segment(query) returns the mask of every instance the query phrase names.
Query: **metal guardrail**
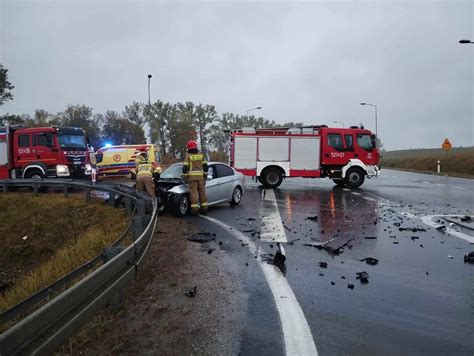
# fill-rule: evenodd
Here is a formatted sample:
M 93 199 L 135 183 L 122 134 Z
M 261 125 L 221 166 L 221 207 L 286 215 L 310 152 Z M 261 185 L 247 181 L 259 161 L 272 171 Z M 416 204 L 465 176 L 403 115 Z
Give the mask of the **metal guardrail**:
M 133 230 L 135 238 L 132 244 L 120 251 L 96 270 L 85 277 L 71 287 L 36 310 L 0 335 L 0 355 L 49 355 L 55 351 L 100 308 L 109 303 L 113 303 L 119 295 L 120 290 L 128 284 L 135 276 L 137 267 L 146 253 L 157 224 L 157 205 L 148 195 L 139 193 L 133 194 L 128 187 L 95 185 L 89 183 L 69 180 L 18 180 L 14 181 L 0 181 L 4 193 L 13 187 L 31 187 L 36 195 L 43 187 L 63 187 L 63 194 L 67 197 L 69 188 L 79 188 L 85 190 L 86 200 L 90 202 L 92 189 L 109 193 L 109 203 L 115 205 L 117 198 L 124 197 L 127 210 L 134 213 L 132 221 L 127 230 Z M 83 272 L 88 269 L 87 265 L 100 257 L 98 256 L 64 277 L 70 281 L 80 275 L 77 271 L 84 268 Z M 112 246 L 117 246 L 125 235 L 125 232 Z M 61 280 L 54 282 L 62 284 Z

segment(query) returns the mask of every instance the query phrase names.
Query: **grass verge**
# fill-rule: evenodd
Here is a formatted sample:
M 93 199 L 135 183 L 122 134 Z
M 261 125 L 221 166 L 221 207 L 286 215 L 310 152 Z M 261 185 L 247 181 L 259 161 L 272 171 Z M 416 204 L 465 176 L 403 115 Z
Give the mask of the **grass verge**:
M 409 150 L 385 152 L 381 161 L 382 168 L 390 168 L 427 173 L 436 173 L 438 161 L 440 161 L 441 167 L 441 174 L 443 175 L 474 178 L 474 148 L 460 148 L 451 150 L 446 157 L 445 152 L 440 149 Z
M 28 193 L 13 193 L 0 196 L 0 242 L 2 246 L 0 254 L 0 264 L 2 268 L 0 275 L 0 283 L 4 286 L 0 298 L 0 312 L 4 311 L 81 265 L 101 252 L 103 248 L 109 245 L 126 229 L 130 218 L 125 212 L 103 204 L 96 199 L 87 205 L 83 196 L 71 196 L 67 199 L 59 195 L 41 195 L 36 197 Z

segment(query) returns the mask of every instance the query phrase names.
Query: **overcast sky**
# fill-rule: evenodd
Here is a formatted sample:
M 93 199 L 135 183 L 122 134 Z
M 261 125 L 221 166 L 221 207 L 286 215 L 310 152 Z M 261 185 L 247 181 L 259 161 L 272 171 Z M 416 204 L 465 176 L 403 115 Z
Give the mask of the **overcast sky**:
M 247 2 L 57 1 L 18 1 L 0 0 L 0 61 L 9 71 L 9 77 L 14 87 L 14 100 L 0 107 L 0 112 L 33 114 L 35 108 L 54 112 L 63 111 L 68 104 L 83 104 L 93 107 L 95 113 L 123 109 L 129 102 L 147 100 L 147 74 L 152 73 L 151 94 L 153 100 L 215 104 L 218 112 L 245 114 L 247 109 L 262 105 L 261 115 L 276 122 L 299 121 L 309 124 L 329 124 L 339 120 L 347 125 L 361 123 L 374 130 L 374 111 L 372 107 L 358 105 L 364 101 L 378 105 L 379 135 L 387 149 L 439 147 L 446 136 L 456 146 L 474 145 L 473 92 L 474 45 L 462 45 L 457 42 L 463 38 L 473 39 L 473 2 L 431 1 L 406 2 L 396 1 Z

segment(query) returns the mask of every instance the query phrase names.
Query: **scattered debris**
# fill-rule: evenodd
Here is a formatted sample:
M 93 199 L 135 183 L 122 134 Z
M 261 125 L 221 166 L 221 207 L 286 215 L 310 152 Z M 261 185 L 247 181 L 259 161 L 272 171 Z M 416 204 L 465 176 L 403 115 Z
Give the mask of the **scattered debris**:
M 464 256 L 464 262 L 467 263 L 474 263 L 474 251 L 473 251 L 468 254 Z
M 393 244 L 399 244 L 399 242 L 397 241 L 393 241 Z
M 418 239 L 420 238 L 418 236 L 411 236 L 411 238 L 410 236 L 411 240 L 416 241 L 414 240 Z
M 273 259 L 273 264 L 280 268 L 281 268 L 284 266 L 286 259 L 286 253 L 282 245 L 278 242 L 277 243 L 277 250 Z
M 185 294 L 186 296 L 192 298 L 193 296 L 194 298 L 197 293 L 197 286 L 194 286 L 194 287 L 185 292 Z
M 323 247 L 334 240 L 334 238 L 333 238 L 328 241 L 324 242 L 317 242 L 305 243 L 304 246 L 316 247 L 319 248 Z
M 346 279 L 346 277 L 345 276 L 341 276 L 341 279 Z
M 206 252 L 209 254 L 213 254 L 212 253 L 214 249 L 210 249 Z
M 420 232 L 426 232 L 426 229 L 424 228 L 411 228 L 401 227 L 400 226 L 399 231 L 403 231 Z
M 22 236 L 22 240 L 26 240 L 28 237 L 26 234 L 23 238 Z
M 441 232 L 447 231 L 445 230 L 447 229 L 446 226 L 442 225 L 441 225 L 437 227 L 436 226 L 436 230 L 440 231 Z
M 333 285 L 334 287 L 335 283 L 336 282 L 331 281 L 331 285 Z
M 358 261 L 364 261 L 369 265 L 377 265 L 379 261 L 379 260 L 374 258 L 368 257 L 366 258 L 361 259 Z
M 328 265 L 327 262 L 319 262 L 318 265 L 322 268 L 327 268 Z
M 358 272 L 356 273 L 357 277 L 356 279 L 359 279 L 361 283 L 368 283 L 369 274 L 367 272 L 363 271 L 364 272 Z
M 310 220 L 316 222 L 318 222 L 319 219 L 318 216 L 310 216 L 306 217 L 306 220 Z
M 429 272 L 425 272 L 426 275 L 429 275 Z
M 454 259 L 454 256 L 450 255 L 448 255 L 448 259 Z
M 187 238 L 187 240 L 193 242 L 197 242 L 201 243 L 208 242 L 215 240 L 215 238 L 216 234 L 213 234 L 204 232 L 200 232 L 198 233 L 193 235 Z
M 466 215 L 462 217 L 459 219 L 463 222 L 471 222 L 472 220 L 471 216 Z
M 218 244 L 220 246 L 224 243 L 221 241 L 219 241 Z
M 352 288 L 353 290 L 355 286 L 354 285 L 354 284 L 348 284 L 347 287 L 348 288 L 352 290 Z
M 377 239 L 377 236 L 365 236 L 364 239 Z
M 255 232 L 255 229 L 250 229 L 248 230 L 244 230 L 241 232 L 246 233 L 250 233 Z
M 249 217 L 251 218 L 247 218 L 247 221 L 256 221 L 256 219 L 254 218 Z
M 319 276 L 324 276 L 324 274 L 323 273 L 319 273 Z

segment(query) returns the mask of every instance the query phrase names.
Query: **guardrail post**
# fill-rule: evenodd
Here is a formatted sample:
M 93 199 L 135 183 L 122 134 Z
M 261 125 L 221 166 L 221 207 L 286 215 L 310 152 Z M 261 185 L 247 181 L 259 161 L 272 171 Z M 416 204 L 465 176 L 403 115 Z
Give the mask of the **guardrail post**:
M 125 207 L 127 212 L 130 213 L 132 212 L 132 202 L 131 198 L 127 196 L 126 198 L 125 196 Z
M 86 188 L 85 190 L 86 202 L 89 203 L 91 202 L 91 188 Z
M 38 182 L 33 182 L 33 191 L 35 196 L 38 196 L 39 189 L 38 184 Z
M 109 195 L 109 197 L 108 204 L 112 206 L 113 207 L 115 207 L 116 200 L 116 196 L 114 192 L 110 192 Z
M 8 187 L 6 183 L 3 183 L 2 185 L 3 189 L 3 193 L 6 194 L 8 193 Z
M 134 215 L 132 219 L 132 232 L 134 242 L 141 234 L 142 234 L 144 229 L 143 222 L 143 217 L 137 214 L 138 215 Z
M 69 193 L 68 187 L 69 186 L 65 185 L 63 187 L 63 196 L 66 198 L 70 197 L 69 196 L 68 191 Z

